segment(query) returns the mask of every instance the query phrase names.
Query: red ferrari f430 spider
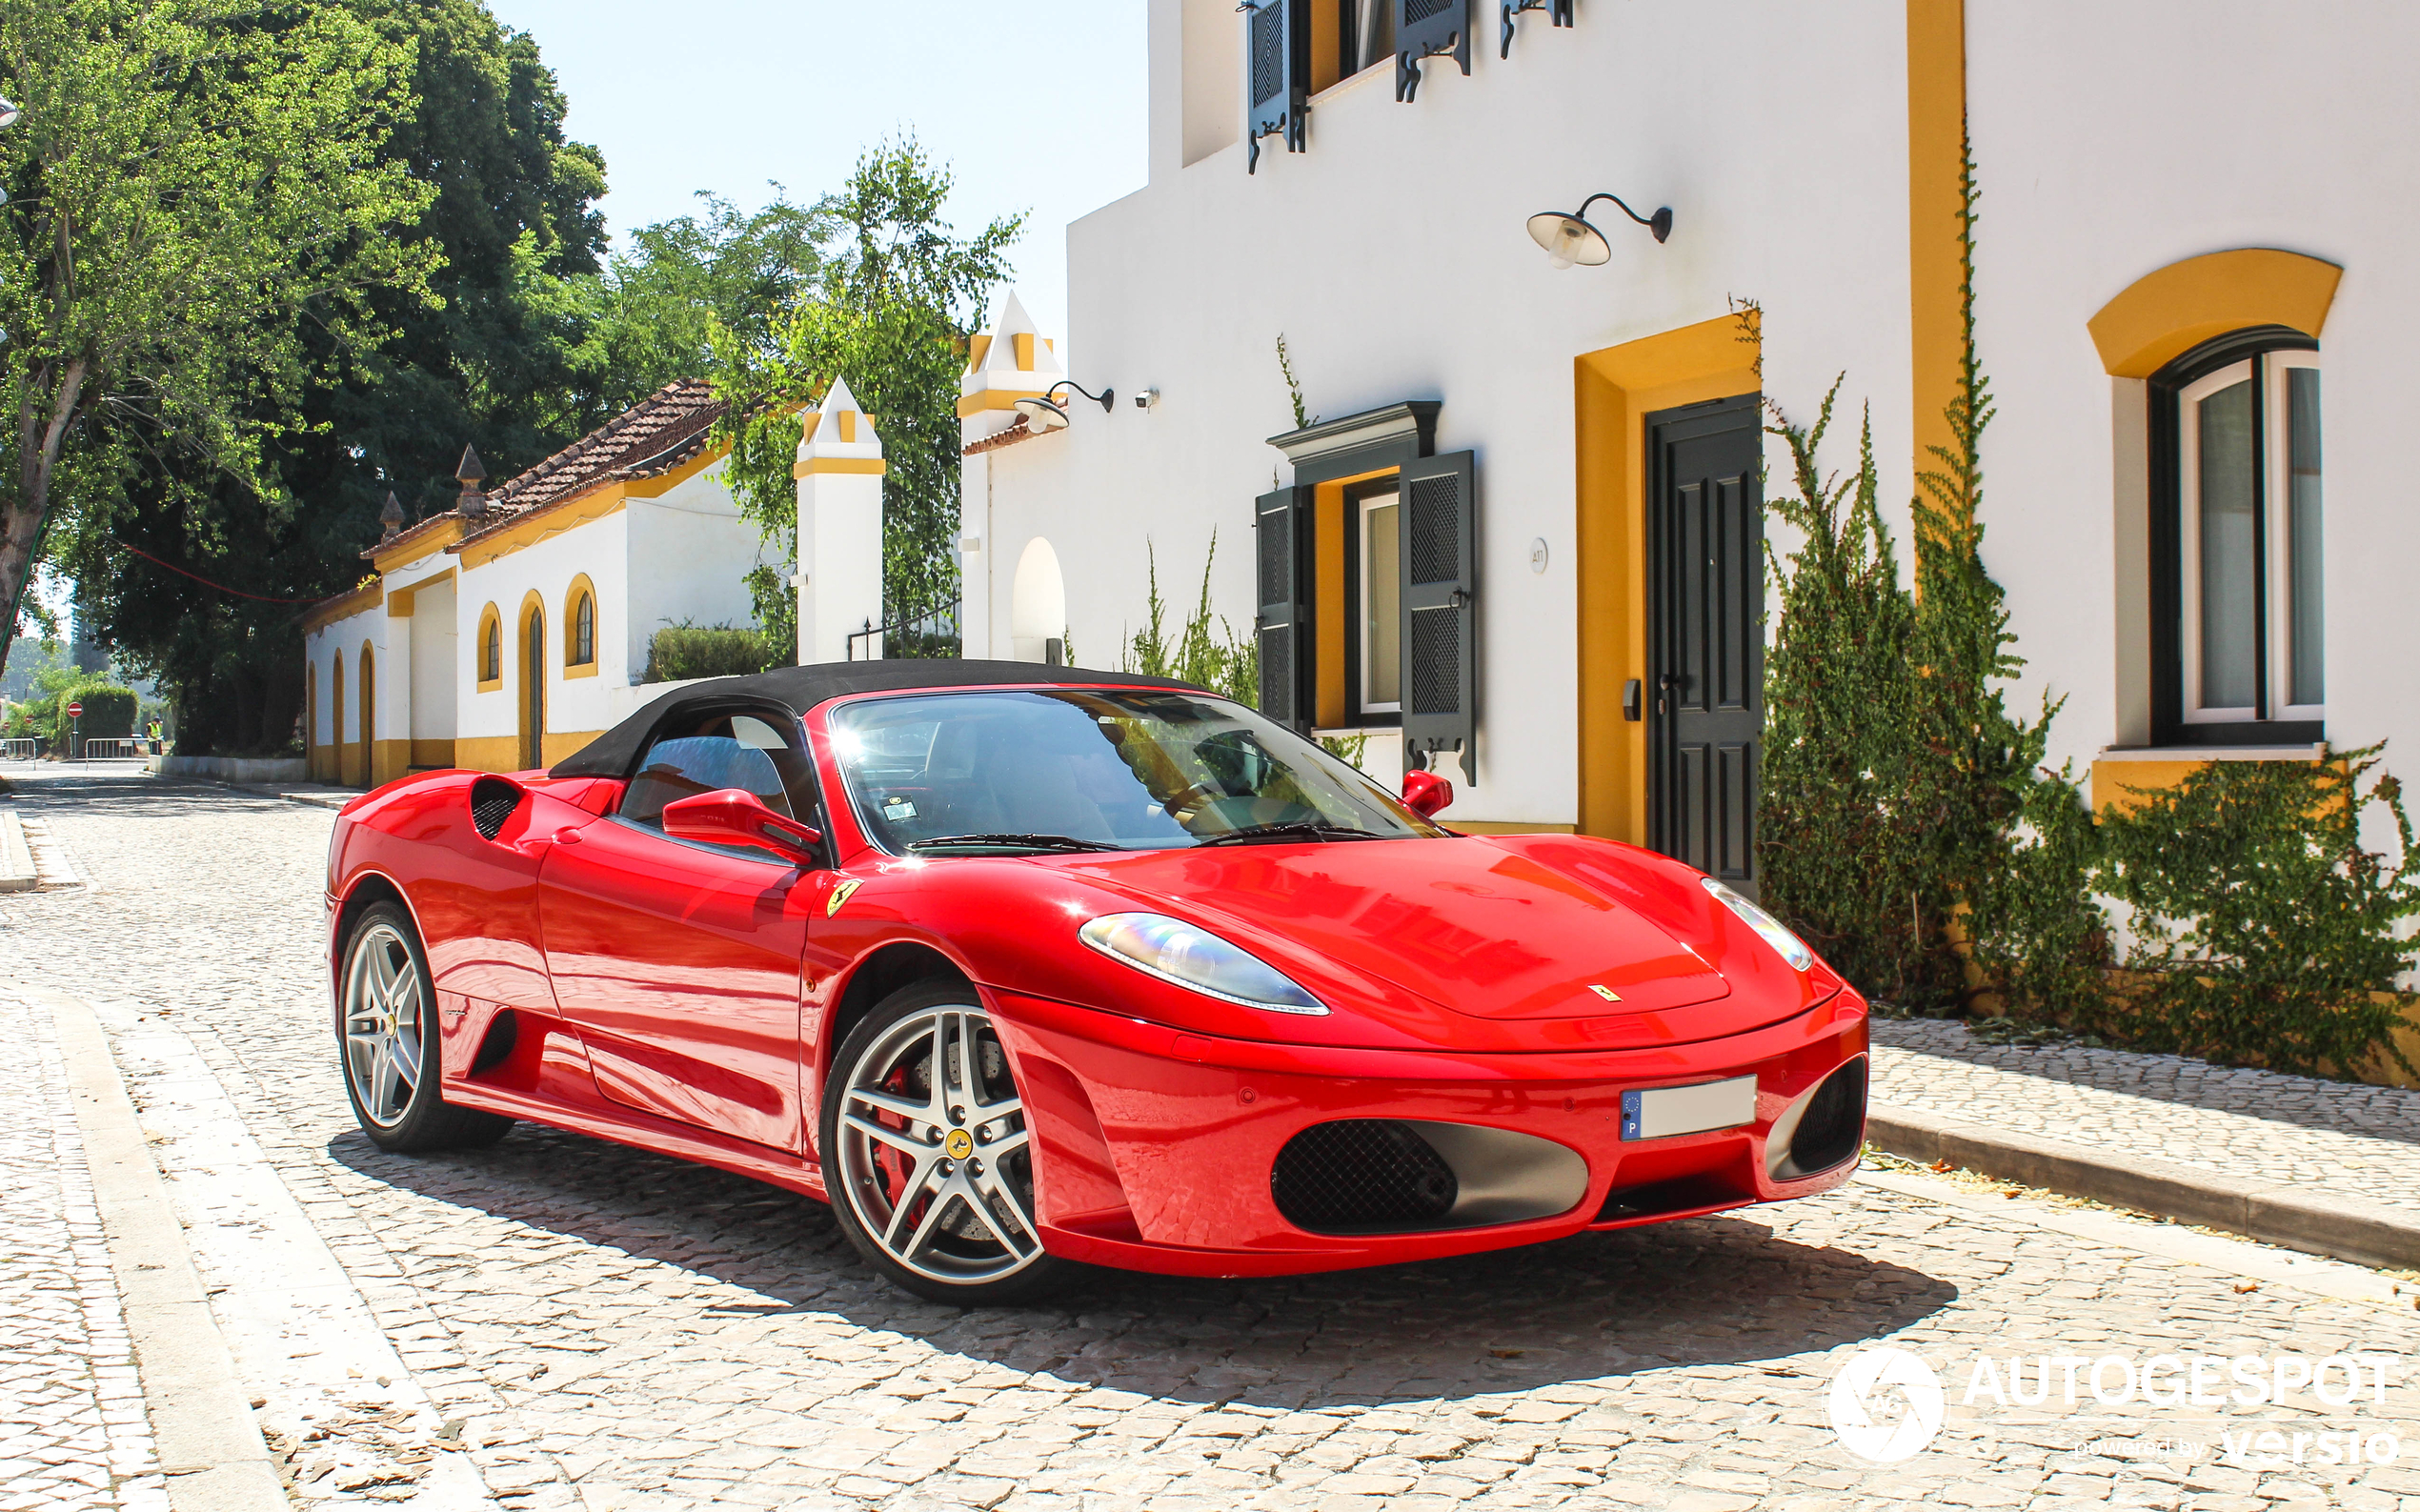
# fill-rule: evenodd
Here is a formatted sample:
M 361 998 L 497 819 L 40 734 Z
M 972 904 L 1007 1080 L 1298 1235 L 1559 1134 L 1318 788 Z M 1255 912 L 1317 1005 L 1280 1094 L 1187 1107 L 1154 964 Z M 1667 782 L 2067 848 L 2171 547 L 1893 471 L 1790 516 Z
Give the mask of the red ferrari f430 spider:
M 1736 891 L 1656 853 L 1581 835 L 1462 836 L 1434 819 L 1451 789 L 1418 772 L 1400 799 L 1304 737 L 1202 689 L 1144 677 L 977 660 L 807 665 L 678 687 L 549 772 L 416 774 L 349 803 L 334 826 L 326 886 L 335 1032 L 353 1108 L 370 1139 L 404 1153 L 489 1143 L 523 1119 L 717 1166 L 826 1200 L 869 1264 L 923 1296 L 972 1304 L 1035 1297 L 1084 1263 L 1181 1275 L 1249 1277 L 1425 1260 L 1806 1196 L 1845 1181 L 1860 1152 L 1866 1093 L 1866 1005 L 1790 932 Z

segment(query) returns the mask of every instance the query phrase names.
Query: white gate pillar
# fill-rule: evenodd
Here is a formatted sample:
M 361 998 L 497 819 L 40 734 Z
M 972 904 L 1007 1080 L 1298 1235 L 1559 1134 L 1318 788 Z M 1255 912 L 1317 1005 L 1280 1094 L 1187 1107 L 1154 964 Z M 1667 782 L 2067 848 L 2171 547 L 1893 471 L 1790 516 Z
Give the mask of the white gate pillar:
M 818 410 L 807 415 L 793 472 L 797 481 L 798 564 L 797 616 L 799 664 L 846 660 L 849 635 L 881 623 L 883 567 L 882 478 L 887 467 L 872 417 L 862 413 L 844 381 L 836 377 Z M 867 641 L 860 655 L 879 658 L 882 650 L 879 635 Z

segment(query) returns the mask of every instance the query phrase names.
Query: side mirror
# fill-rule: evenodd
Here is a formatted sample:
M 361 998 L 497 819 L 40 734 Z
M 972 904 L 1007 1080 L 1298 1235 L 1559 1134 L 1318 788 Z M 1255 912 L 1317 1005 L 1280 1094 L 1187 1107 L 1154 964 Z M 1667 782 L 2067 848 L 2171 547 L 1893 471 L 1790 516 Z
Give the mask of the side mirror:
M 1450 781 L 1429 771 L 1417 769 L 1405 774 L 1402 790 L 1402 800 L 1406 807 L 1423 817 L 1432 817 L 1454 802 L 1454 789 Z
M 774 812 L 754 795 L 740 789 L 722 789 L 668 803 L 661 813 L 665 833 L 673 837 L 716 844 L 753 846 L 765 849 L 799 866 L 815 863 L 823 837 L 820 831 Z

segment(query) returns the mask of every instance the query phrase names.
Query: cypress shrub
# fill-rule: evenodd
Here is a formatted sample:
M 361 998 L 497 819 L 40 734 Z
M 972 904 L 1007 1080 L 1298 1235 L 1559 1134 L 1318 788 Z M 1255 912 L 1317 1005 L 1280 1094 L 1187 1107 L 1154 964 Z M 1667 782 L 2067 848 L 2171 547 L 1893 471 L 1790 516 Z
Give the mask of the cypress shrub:
M 658 630 L 651 639 L 644 680 L 651 683 L 752 674 L 788 662 L 788 656 L 775 656 L 769 638 L 757 630 L 727 626 L 700 627 L 685 623 Z

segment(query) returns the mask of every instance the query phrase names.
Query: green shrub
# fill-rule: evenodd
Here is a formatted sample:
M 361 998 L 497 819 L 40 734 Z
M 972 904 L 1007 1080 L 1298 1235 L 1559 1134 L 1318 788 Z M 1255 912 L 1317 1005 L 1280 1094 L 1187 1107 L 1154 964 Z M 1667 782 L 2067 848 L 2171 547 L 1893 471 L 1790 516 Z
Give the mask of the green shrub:
M 1121 652 L 1119 672 L 1174 678 L 1206 688 L 1245 706 L 1257 708 L 1259 686 L 1258 646 L 1253 636 L 1237 635 L 1230 623 L 1211 610 L 1210 579 L 1216 550 L 1216 532 L 1214 528 L 1197 605 L 1171 643 L 1164 628 L 1167 607 L 1157 589 L 1156 550 L 1147 542 L 1148 590 L 1145 628 L 1136 632 Z
M 55 695 L 50 703 L 50 749 L 55 756 L 68 756 L 71 736 L 86 739 L 128 736 L 134 733 L 139 696 L 131 690 L 102 682 L 76 685 Z M 71 721 L 66 713 L 69 703 L 81 703 L 81 716 Z
M 2371 746 L 2320 761 L 2213 761 L 2170 789 L 2142 794 L 2135 807 L 2104 810 L 2102 887 L 2131 909 L 2130 986 L 2075 1003 L 2073 1026 L 2149 1047 L 2302 1073 L 2345 1075 L 2381 1052 L 2413 1071 L 2391 1038 L 2401 1018 L 2389 995 L 2413 957 L 2400 926 L 2420 912 L 2413 833 L 2394 776 L 2382 775 L 2363 792 L 2381 747 Z M 2392 856 L 2364 850 L 2359 836 L 2365 813 L 2392 823 L 2398 843 Z
M 789 657 L 775 655 L 776 647 L 758 630 L 727 626 L 700 627 L 684 623 L 658 630 L 651 639 L 644 680 L 651 683 L 753 674 L 788 661 Z

